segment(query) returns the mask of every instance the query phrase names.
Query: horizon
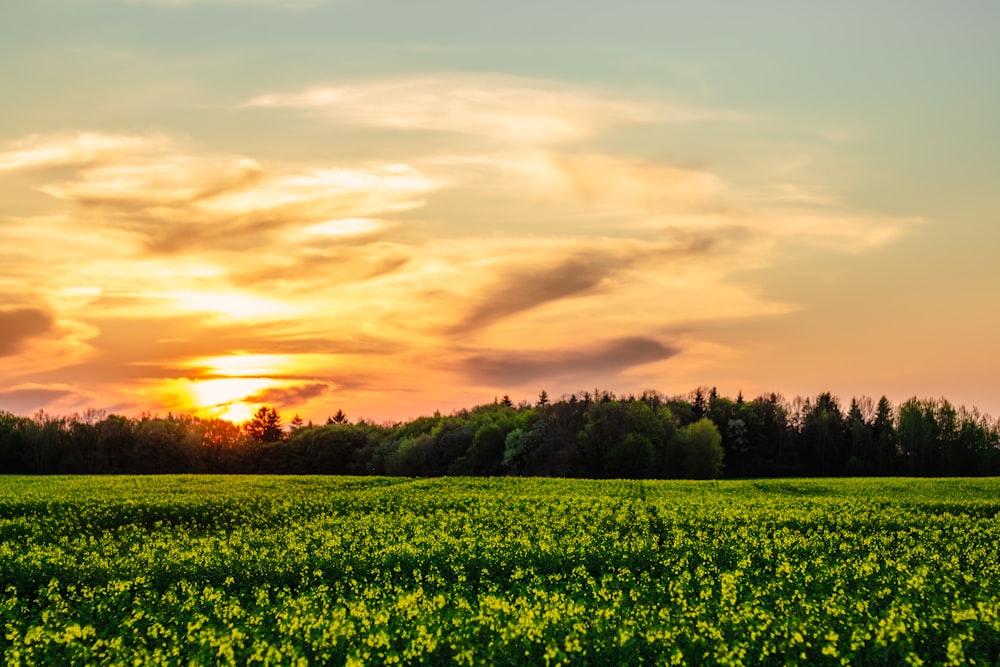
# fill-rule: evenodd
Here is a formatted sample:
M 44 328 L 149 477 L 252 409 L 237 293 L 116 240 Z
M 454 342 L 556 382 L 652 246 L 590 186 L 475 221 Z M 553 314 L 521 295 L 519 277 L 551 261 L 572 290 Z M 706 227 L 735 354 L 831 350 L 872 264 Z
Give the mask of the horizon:
M 288 432 L 294 419 L 299 418 L 304 426 L 310 427 L 334 424 L 368 424 L 391 427 L 412 423 L 424 418 L 461 416 L 481 408 L 499 405 L 508 399 L 514 410 L 538 408 L 543 392 L 548 405 L 605 396 L 614 401 L 644 400 L 648 396 L 657 396 L 664 401 L 683 401 L 693 405 L 696 393 L 700 391 L 706 400 L 716 387 L 702 385 L 687 392 L 672 394 L 666 394 L 655 389 L 647 389 L 640 392 L 620 394 L 611 390 L 598 388 L 565 393 L 554 397 L 543 389 L 532 398 L 512 397 L 505 393 L 487 401 L 456 407 L 449 411 L 436 410 L 394 419 L 375 419 L 365 415 L 351 415 L 338 408 L 328 411 L 327 416 L 319 419 L 304 419 L 297 413 L 284 412 L 273 405 L 259 404 L 245 419 L 240 415 L 201 414 L 197 411 L 161 414 L 147 411 L 136 414 L 123 414 L 92 406 L 76 412 L 67 414 L 48 413 L 43 408 L 31 414 L 11 412 L 0 405 L 0 412 L 35 421 L 53 419 L 83 420 L 87 422 L 118 416 L 134 421 L 148 419 L 193 418 L 206 420 L 221 419 L 242 427 L 260 417 L 260 412 L 273 409 L 278 413 L 282 430 Z M 869 422 L 875 419 L 878 403 L 883 398 L 888 400 L 893 418 L 898 418 L 900 406 L 913 401 L 954 408 L 959 415 L 974 417 L 979 422 L 1000 426 L 1000 418 L 974 405 L 954 404 L 946 396 L 913 396 L 900 400 L 894 400 L 883 394 L 876 396 L 862 395 L 845 398 L 829 392 L 820 392 L 816 395 L 787 397 L 780 392 L 764 392 L 756 396 L 730 395 L 718 392 L 718 398 L 736 404 L 741 398 L 748 403 L 776 398 L 778 404 L 786 408 L 790 419 L 803 409 L 807 409 L 824 396 L 830 396 L 845 419 L 856 400 L 864 421 Z M 335 416 L 341 417 L 344 421 L 332 421 Z
M 7 97 L 0 118 L 0 411 L 70 415 L 91 408 L 127 415 L 177 413 L 244 421 L 262 404 L 319 423 L 340 408 L 353 420 L 397 421 L 489 403 L 503 394 L 531 402 L 543 388 L 554 398 L 599 385 L 625 396 L 654 388 L 671 397 L 714 385 L 722 396 L 881 397 L 894 403 L 932 396 L 1000 417 L 997 295 L 1000 197 L 1000 88 L 994 85 L 1000 5 L 974 1 L 958 12 L 933 2 L 801 6 L 785 3 L 626 3 L 588 8 L 563 1 L 475 8 L 450 0 L 416 6 L 324 0 L 15 0 L 0 7 L 0 78 Z

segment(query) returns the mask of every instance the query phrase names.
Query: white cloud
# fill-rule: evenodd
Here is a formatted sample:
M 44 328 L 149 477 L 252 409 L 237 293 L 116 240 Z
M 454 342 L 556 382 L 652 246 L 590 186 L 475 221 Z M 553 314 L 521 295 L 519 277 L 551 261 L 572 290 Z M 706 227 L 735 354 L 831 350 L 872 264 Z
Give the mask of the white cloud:
M 639 100 L 604 90 L 530 78 L 491 74 L 446 74 L 442 75 L 392 79 L 360 80 L 337 85 L 313 87 L 300 92 L 265 94 L 250 99 L 245 106 L 286 108 L 319 113 L 331 120 L 374 127 L 424 130 L 474 135 L 509 144 L 554 144 L 587 138 L 603 127 L 631 123 L 680 123 L 743 119 L 734 112 L 693 109 L 656 101 Z
M 50 175 L 43 176 L 38 190 L 75 208 L 61 212 L 64 224 L 53 216 L 33 218 L 47 228 L 46 219 L 60 228 L 81 226 L 126 233 L 153 251 L 172 251 L 209 244 L 216 248 L 239 249 L 258 246 L 271 232 L 301 230 L 332 220 L 382 217 L 421 206 L 427 193 L 443 185 L 411 166 L 399 163 L 347 166 L 297 164 L 270 166 L 245 157 L 188 152 L 167 139 L 83 134 L 72 137 L 33 137 L 18 143 L 16 150 L 0 156 L 15 167 L 60 165 L 76 167 L 69 177 L 54 183 Z
M 165 144 L 166 139 L 159 136 L 146 136 L 116 135 L 96 133 L 79 133 L 74 135 L 54 136 L 46 136 L 34 135 L 9 144 L 8 150 L 0 153 L 0 172 L 86 165 L 98 163 L 125 155 L 160 148 Z

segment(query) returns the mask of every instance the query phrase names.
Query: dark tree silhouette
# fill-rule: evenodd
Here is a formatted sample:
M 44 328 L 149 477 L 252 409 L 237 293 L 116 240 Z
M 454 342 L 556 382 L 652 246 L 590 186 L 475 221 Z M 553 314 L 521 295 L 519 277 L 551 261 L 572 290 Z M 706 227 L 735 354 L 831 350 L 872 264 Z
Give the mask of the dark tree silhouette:
M 280 416 L 274 407 L 261 406 L 250 420 L 244 424 L 243 428 L 248 437 L 259 443 L 272 443 L 282 440 L 284 436 Z
M 748 401 L 733 400 L 705 387 L 683 396 L 663 396 L 652 391 L 619 399 L 609 391 L 597 389 L 553 400 L 543 390 L 536 405 L 498 401 L 442 416 L 440 412 L 393 425 L 348 421 L 342 410 L 320 427 L 293 418 L 287 437 L 276 409 L 264 406 L 241 428 L 224 421 L 180 415 L 127 417 L 95 411 L 64 417 L 39 412 L 29 419 L 0 410 L 0 474 L 56 474 L 200 472 L 431 475 L 528 475 L 602 477 L 713 477 L 721 472 L 728 477 L 755 477 L 855 475 L 1000 475 L 1000 422 L 973 409 L 957 408 L 944 399 L 909 399 L 896 410 L 884 395 L 876 404 L 865 396 L 842 405 L 829 393 L 790 402 L 773 393 Z

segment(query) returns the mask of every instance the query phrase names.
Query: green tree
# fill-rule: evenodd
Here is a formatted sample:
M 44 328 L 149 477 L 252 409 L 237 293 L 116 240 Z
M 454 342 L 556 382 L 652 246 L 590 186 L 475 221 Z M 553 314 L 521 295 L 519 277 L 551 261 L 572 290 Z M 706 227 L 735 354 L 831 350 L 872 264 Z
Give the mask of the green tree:
M 120 473 L 128 471 L 129 462 L 135 443 L 135 422 L 123 416 L 111 414 L 98 425 L 98 458 L 102 472 Z
M 28 449 L 28 442 L 37 428 L 36 424 L 30 419 L 26 417 L 21 417 L 5 411 L 0 411 L 0 473 L 5 474 L 29 472 Z
M 236 451 L 241 448 L 243 435 L 239 427 L 230 421 L 214 418 L 206 420 L 201 423 L 201 445 L 205 458 L 209 465 L 217 469 L 221 466 L 226 455 Z
M 953 407 L 949 401 L 942 399 L 938 405 L 935 416 L 935 420 L 938 426 L 938 445 L 935 460 L 930 463 L 931 469 L 935 474 L 954 475 L 960 474 L 964 458 L 962 450 L 961 427 L 958 411 Z
M 51 415 L 39 409 L 33 417 L 35 428 L 30 430 L 26 439 L 29 468 L 30 472 L 37 474 L 49 474 L 57 472 L 58 461 L 62 454 L 63 446 L 69 431 L 69 422 L 68 418 Z
M 807 401 L 804 407 L 804 415 L 802 429 L 800 435 L 803 445 L 802 449 L 810 473 L 816 475 L 828 475 L 841 474 L 848 458 L 845 454 L 847 431 L 843 414 L 836 398 L 826 392 L 817 396 L 814 403 Z
M 588 404 L 584 414 L 584 424 L 577 437 L 578 454 L 583 474 L 594 477 L 647 478 L 663 476 L 670 463 L 665 451 L 673 429 L 672 415 L 666 407 L 656 412 L 646 402 L 639 400 L 621 401 L 611 400 Z
M 883 395 L 877 404 L 876 413 L 872 426 L 872 435 L 874 442 L 876 467 L 879 474 L 893 474 L 896 470 L 896 464 L 897 454 L 896 449 L 897 441 L 894 421 L 893 408 L 887 397 Z
M 672 447 L 673 453 L 674 468 L 680 477 L 698 479 L 714 479 L 721 475 L 724 463 L 724 451 L 722 447 L 722 437 L 714 423 L 709 418 L 704 418 L 683 427 L 677 431 Z
M 200 462 L 199 452 L 201 441 L 201 435 L 193 425 L 193 420 L 189 417 L 174 417 L 169 415 L 165 418 L 144 418 L 135 425 L 135 441 L 129 462 L 130 470 L 141 473 L 174 473 L 197 472 Z
M 850 455 L 847 462 L 847 471 L 851 474 L 870 474 L 875 471 L 876 465 L 873 459 L 873 432 L 872 427 L 866 420 L 861 408 L 861 404 L 856 397 L 852 399 L 846 420 L 846 427 L 848 431 L 850 444 Z
M 543 443 L 546 433 L 546 423 L 539 419 L 530 426 L 516 428 L 506 435 L 502 464 L 504 470 L 516 475 L 525 472 L 530 457 Z
M 304 427 L 291 434 L 287 442 L 280 445 L 286 460 L 282 462 L 287 471 L 298 473 L 307 472 L 315 474 L 356 474 L 364 471 L 365 454 L 370 444 L 369 439 L 370 431 L 367 425 L 334 424 L 311 428 Z
M 935 472 L 929 468 L 929 461 L 933 459 L 933 453 L 937 446 L 938 428 L 935 417 L 935 407 L 932 401 L 922 401 L 914 397 L 900 405 L 897 431 L 901 455 L 904 459 L 907 475 L 926 475 Z
M 698 420 L 706 416 L 708 411 L 704 391 L 702 387 L 698 387 L 695 391 L 691 401 L 691 409 L 694 420 Z
M 492 476 L 500 474 L 502 470 L 502 464 L 507 434 L 499 424 L 491 422 L 480 427 L 475 433 L 472 443 L 466 454 L 455 460 L 449 469 L 449 474 L 484 476 Z

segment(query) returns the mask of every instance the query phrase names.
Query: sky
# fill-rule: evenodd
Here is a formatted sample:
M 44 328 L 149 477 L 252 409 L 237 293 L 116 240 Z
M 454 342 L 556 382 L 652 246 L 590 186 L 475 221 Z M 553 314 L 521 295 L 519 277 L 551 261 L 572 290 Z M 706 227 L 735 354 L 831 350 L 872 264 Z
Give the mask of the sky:
M 318 422 L 341 409 L 351 418 L 392 421 L 484 403 L 506 394 L 516 401 L 599 388 L 623 394 L 653 389 L 672 395 L 711 385 L 725 395 L 840 396 L 941 397 L 1000 416 L 1000 263 L 1000 85 L 1000 5 L 992 0 L 843 2 L 623 0 L 619 2 L 396 0 L 2 0 L 0 18 L 0 410 L 68 414 L 94 408 L 125 415 L 183 413 L 241 421 L 262 404 Z

